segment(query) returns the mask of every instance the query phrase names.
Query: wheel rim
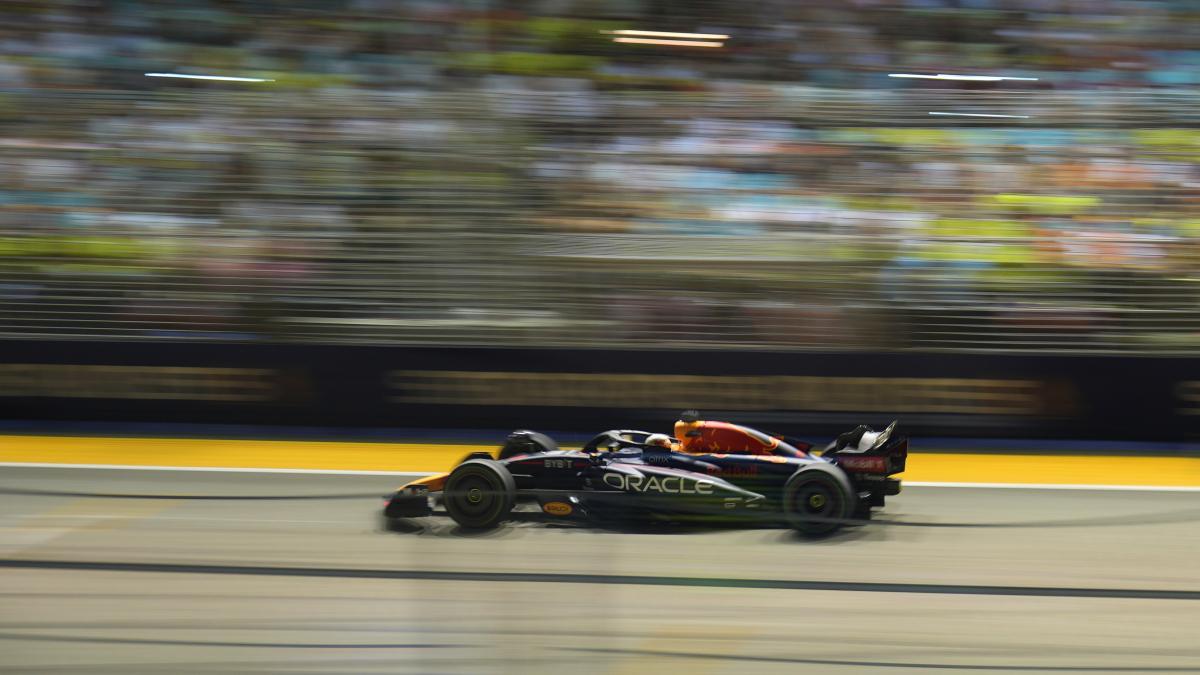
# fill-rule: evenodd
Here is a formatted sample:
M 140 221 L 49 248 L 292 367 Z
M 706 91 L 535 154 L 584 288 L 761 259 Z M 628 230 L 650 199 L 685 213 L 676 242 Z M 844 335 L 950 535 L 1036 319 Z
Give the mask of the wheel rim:
M 469 475 L 463 477 L 454 487 L 454 491 L 464 498 L 455 500 L 457 509 L 463 516 L 473 519 L 487 516 L 495 507 L 498 501 L 497 489 L 485 477 L 477 475 Z
M 796 491 L 793 502 L 794 511 L 806 518 L 821 519 L 838 517 L 839 498 L 829 487 L 818 481 L 811 481 L 800 486 Z

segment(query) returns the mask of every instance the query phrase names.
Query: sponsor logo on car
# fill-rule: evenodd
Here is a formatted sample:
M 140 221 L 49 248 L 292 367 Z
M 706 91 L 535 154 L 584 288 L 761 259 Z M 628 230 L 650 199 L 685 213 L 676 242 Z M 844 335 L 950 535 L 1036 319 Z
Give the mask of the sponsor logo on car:
M 558 516 L 567 516 L 573 512 L 573 507 L 568 503 L 554 501 L 556 502 L 546 502 L 542 507 L 545 512 L 551 515 Z
M 663 477 L 655 476 L 630 475 L 618 473 L 605 473 L 602 478 L 606 485 L 624 490 L 639 492 L 651 492 L 675 494 L 695 494 L 708 495 L 713 493 L 713 483 L 677 476 L 667 476 Z
M 737 476 L 755 476 L 759 475 L 759 467 L 755 465 L 736 465 L 732 466 L 719 467 L 713 472 L 726 477 Z
M 840 456 L 837 460 L 838 465 L 847 470 L 856 471 L 868 471 L 881 472 L 886 470 L 886 458 L 879 456 Z

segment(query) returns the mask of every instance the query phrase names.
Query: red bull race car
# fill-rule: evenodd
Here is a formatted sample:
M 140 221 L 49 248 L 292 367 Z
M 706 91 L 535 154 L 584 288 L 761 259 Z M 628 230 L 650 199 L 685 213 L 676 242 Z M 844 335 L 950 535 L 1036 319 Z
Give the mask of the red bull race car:
M 491 529 L 508 520 L 518 502 L 536 503 L 547 518 L 590 521 L 648 519 L 682 521 L 690 519 L 779 523 L 812 535 L 826 534 L 869 517 L 872 509 L 900 491 L 900 481 L 892 476 L 904 471 L 909 440 L 896 434 L 896 422 L 879 432 L 863 426 L 839 436 L 818 455 L 807 442 L 726 422 L 701 420 L 694 411 L 687 411 L 675 425 L 675 437 L 636 430 L 609 430 L 596 436 L 578 450 L 563 450 L 547 435 L 522 429 L 511 433 L 497 455 L 482 452 L 469 455 L 450 472 L 426 477 L 404 485 L 388 498 L 384 516 L 393 519 L 431 516 L 438 502 L 462 529 Z

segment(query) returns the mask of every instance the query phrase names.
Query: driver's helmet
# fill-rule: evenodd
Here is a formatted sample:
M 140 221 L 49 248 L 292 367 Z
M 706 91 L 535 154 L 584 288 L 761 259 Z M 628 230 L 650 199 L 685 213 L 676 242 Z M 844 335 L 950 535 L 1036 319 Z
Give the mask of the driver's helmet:
M 645 441 L 645 445 L 650 446 L 655 446 L 670 449 L 672 445 L 672 439 L 665 434 L 657 433 L 649 435 Z

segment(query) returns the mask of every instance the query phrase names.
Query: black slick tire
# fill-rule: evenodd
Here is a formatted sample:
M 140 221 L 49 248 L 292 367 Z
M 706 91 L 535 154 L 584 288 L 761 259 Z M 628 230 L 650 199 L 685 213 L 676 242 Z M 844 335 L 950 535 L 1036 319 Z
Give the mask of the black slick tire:
M 466 529 L 479 530 L 495 528 L 507 519 L 516 501 L 516 490 L 514 478 L 505 466 L 493 460 L 475 459 L 462 463 L 451 472 L 444 486 L 443 503 L 450 517 L 460 526 Z
M 838 468 L 821 465 L 812 465 L 799 470 L 789 478 L 784 488 L 782 500 L 782 510 L 789 525 L 803 534 L 813 536 L 826 535 L 838 530 L 855 511 L 856 499 L 848 480 Z

